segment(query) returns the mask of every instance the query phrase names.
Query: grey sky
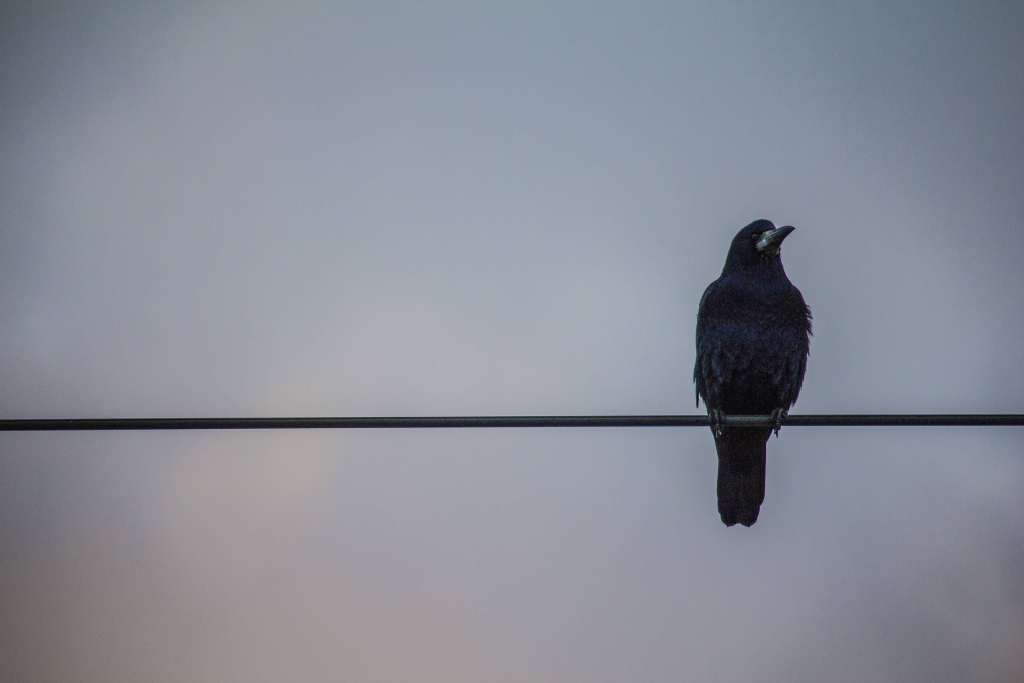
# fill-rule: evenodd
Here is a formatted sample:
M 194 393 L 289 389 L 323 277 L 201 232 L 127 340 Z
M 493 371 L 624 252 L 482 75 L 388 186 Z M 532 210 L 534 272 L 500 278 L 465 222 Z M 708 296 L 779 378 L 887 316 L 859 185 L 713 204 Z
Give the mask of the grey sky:
M 150 10 L 97 3 L 6 3 L 0 14 L 0 413 L 8 417 L 693 412 L 693 328 L 700 291 L 719 273 L 731 234 L 757 216 L 795 225 L 783 261 L 816 315 L 810 365 L 797 412 L 1024 411 L 1023 287 L 1024 15 L 1013 3 L 530 3 L 321 3 L 291 7 L 223 2 Z M 712 437 L 698 429 L 0 435 L 0 590 L 5 606 L 3 680 L 712 681 L 1020 680 L 1024 675 L 1024 523 L 1020 514 L 1024 434 L 1014 429 L 789 429 L 769 445 L 767 500 L 752 530 L 726 529 L 717 518 Z

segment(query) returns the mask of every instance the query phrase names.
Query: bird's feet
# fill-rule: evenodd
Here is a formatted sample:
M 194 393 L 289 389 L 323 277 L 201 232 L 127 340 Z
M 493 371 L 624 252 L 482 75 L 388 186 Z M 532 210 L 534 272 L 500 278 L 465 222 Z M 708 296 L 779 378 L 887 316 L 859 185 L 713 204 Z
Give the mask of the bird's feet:
M 783 408 L 776 408 L 771 412 L 772 426 L 773 431 L 776 437 L 778 437 L 780 431 L 788 415 L 788 411 Z
M 709 409 L 708 412 L 710 426 L 715 438 L 721 437 L 723 433 L 724 421 L 725 416 L 721 409 Z

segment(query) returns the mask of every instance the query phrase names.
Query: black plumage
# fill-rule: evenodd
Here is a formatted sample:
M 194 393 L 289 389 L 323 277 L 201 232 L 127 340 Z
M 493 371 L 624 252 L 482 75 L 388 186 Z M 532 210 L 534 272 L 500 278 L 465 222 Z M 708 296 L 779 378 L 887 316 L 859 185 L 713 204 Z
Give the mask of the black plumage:
M 709 285 L 700 301 L 696 334 L 697 355 L 694 372 L 698 402 L 703 398 L 711 420 L 719 462 L 717 487 L 719 514 L 728 527 L 738 522 L 746 526 L 754 525 L 764 498 L 766 443 L 773 429 L 724 427 L 720 417 L 731 414 L 770 414 L 774 417 L 776 434 L 799 393 L 804 378 L 811 331 L 811 314 L 800 292 L 786 276 L 778 250 L 782 242 L 794 229 L 789 227 L 776 228 L 770 221 L 761 219 L 747 225 L 734 236 L 721 276 Z

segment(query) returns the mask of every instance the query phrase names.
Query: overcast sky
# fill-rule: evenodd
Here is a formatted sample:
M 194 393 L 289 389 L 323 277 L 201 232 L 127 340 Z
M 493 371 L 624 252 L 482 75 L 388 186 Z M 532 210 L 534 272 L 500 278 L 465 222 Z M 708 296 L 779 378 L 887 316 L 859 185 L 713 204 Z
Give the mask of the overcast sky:
M 1024 412 L 1024 192 L 1024 13 L 1015 2 L 397 3 L 170 3 L 159 10 L 137 4 L 4 2 L 0 15 L 0 413 L 5 417 L 693 413 L 694 320 L 701 291 L 720 272 L 731 235 L 755 217 L 796 226 L 782 257 L 816 316 L 807 379 L 795 412 Z M 1009 428 L 787 428 L 769 443 L 767 498 L 754 528 L 724 528 L 716 511 L 714 445 L 707 429 L 487 430 L 0 434 L 0 679 L 16 681 L 618 682 L 623 681 L 1018 681 L 1024 679 L 1024 430 Z

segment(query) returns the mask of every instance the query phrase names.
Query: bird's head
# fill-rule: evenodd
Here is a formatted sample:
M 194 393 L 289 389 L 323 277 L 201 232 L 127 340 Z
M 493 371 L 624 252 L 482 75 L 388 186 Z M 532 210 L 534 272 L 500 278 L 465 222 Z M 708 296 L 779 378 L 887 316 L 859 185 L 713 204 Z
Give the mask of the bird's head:
M 775 262 L 779 260 L 779 254 L 782 242 L 795 228 L 791 226 L 776 228 L 771 221 L 764 219 L 759 219 L 742 228 L 732 240 L 726 262 L 725 270 L 741 269 L 755 267 L 762 264 Z

